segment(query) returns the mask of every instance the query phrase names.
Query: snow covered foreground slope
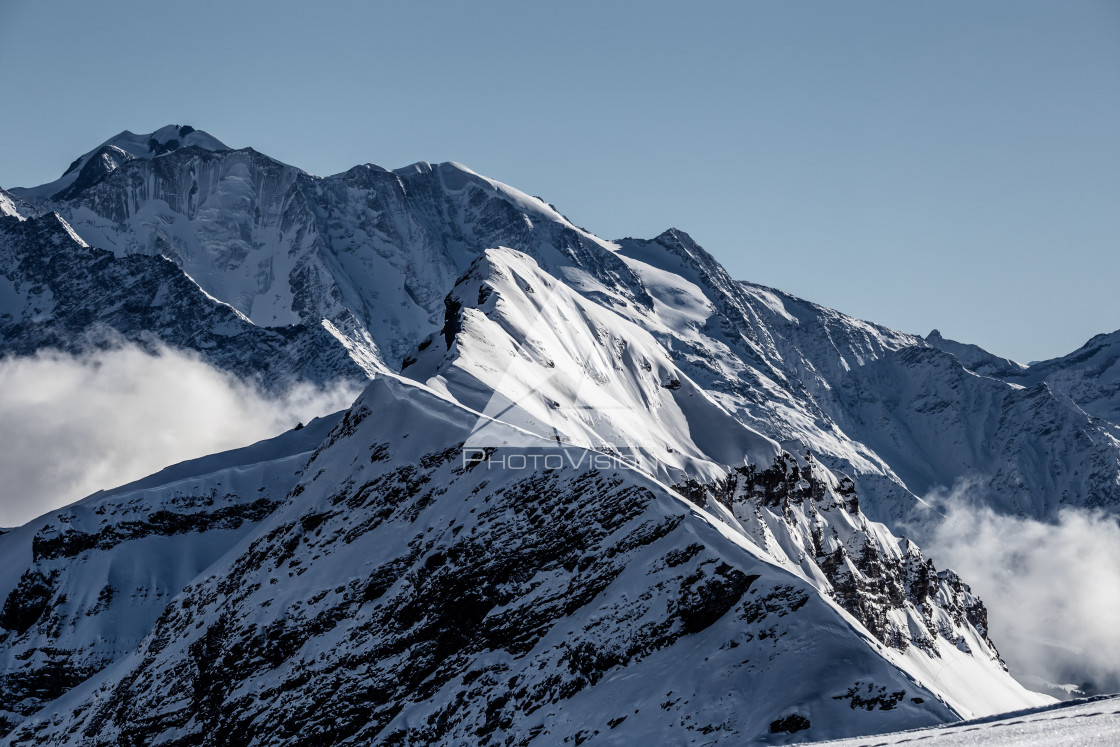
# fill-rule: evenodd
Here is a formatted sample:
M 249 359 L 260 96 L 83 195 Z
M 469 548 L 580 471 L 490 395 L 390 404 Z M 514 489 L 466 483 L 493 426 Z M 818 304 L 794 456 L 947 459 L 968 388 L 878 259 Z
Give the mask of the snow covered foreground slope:
M 177 334 L 138 314 L 114 326 L 129 338 L 151 333 L 173 345 L 193 345 L 218 365 L 274 383 L 302 377 L 317 381 L 397 369 L 445 324 L 445 300 L 459 277 L 487 250 L 505 246 L 531 257 L 543 271 L 591 303 L 607 308 L 653 336 L 679 369 L 744 425 L 797 451 L 807 447 L 828 467 L 853 475 L 868 513 L 882 521 L 914 521 L 918 497 L 967 479 L 980 499 L 1000 511 L 1051 519 L 1062 505 L 1120 508 L 1120 447 L 1113 422 L 1118 379 L 1111 373 L 1116 356 L 1103 344 L 1098 355 L 1071 356 L 1046 376 L 1005 361 L 1008 376 L 980 367 L 966 351 L 844 316 L 772 289 L 733 280 L 713 258 L 682 232 L 671 230 L 651 240 L 604 241 L 571 224 L 549 204 L 454 164 L 419 164 L 391 171 L 367 164 L 327 178 L 315 177 L 249 149 L 233 150 L 200 131 L 169 126 L 149 135 L 121 134 L 78 159 L 62 179 L 37 188 L 9 190 L 9 201 L 20 215 L 54 210 L 89 244 L 122 259 L 139 255 L 168 257 L 216 304 L 215 321 L 233 310 L 257 331 L 231 337 L 227 322 L 201 322 L 214 346 L 198 345 L 194 333 Z M 93 312 L 85 311 L 59 335 L 18 333 L 0 341 L 3 352 L 22 354 L 45 345 L 67 345 Z M 9 289 L 1 267 L 0 292 L 15 318 L 37 318 L 31 298 Z M 178 317 L 179 297 L 137 292 L 119 300 L 125 310 L 161 303 Z M 286 361 L 260 353 L 274 343 L 253 338 L 285 339 L 298 352 Z M 96 283 L 66 292 L 97 304 Z
M 386 374 L 377 378 L 313 453 L 284 502 L 192 581 L 165 608 L 136 649 L 21 722 L 6 739 L 17 744 L 56 744 L 507 743 L 678 741 L 782 743 L 912 727 L 1045 702 L 1007 677 L 979 627 L 982 607 L 952 575 L 934 572 L 912 546 L 859 514 L 834 476 L 777 452 L 772 470 L 740 472 L 735 490 L 693 487 L 690 501 L 645 473 L 601 461 L 608 455 L 541 439 L 457 405 L 432 389 Z M 822 531 L 823 550 L 839 564 L 843 589 L 786 554 L 802 529 Z M 462 448 L 482 418 L 494 436 L 519 445 L 485 448 L 485 459 Z M 879 611 L 888 632 L 869 630 L 832 598 L 856 609 Z M 849 558 L 845 541 L 875 554 L 874 575 L 869 557 Z
M 1084 747 L 1092 745 L 1111 745 L 1120 743 L 1120 695 L 1065 703 L 1045 708 L 936 728 L 877 735 L 873 737 L 824 742 L 837 747 L 886 747 L 917 742 L 945 747 L 968 747 L 979 744 L 1001 747 Z

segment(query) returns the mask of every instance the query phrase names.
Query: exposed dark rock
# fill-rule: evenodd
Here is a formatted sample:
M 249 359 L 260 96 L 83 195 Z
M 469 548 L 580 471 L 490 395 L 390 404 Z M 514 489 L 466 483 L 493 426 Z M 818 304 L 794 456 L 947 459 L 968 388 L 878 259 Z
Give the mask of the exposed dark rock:
M 799 714 L 794 713 L 772 721 L 769 727 L 769 731 L 773 734 L 782 733 L 794 733 L 806 730 L 810 728 L 811 724 L 809 719 Z
M 28 569 L 21 577 L 17 587 L 8 595 L 0 612 L 0 626 L 18 634 L 23 634 L 36 623 L 48 608 L 53 592 L 50 579 L 38 570 Z
M 37 562 L 41 560 L 73 557 L 92 549 L 107 550 L 123 542 L 153 535 L 168 536 L 190 532 L 203 532 L 214 529 L 236 529 L 245 521 L 256 522 L 268 515 L 278 504 L 274 501 L 262 498 L 250 503 L 229 505 L 209 512 L 203 511 L 179 514 L 164 510 L 151 513 L 145 521 L 125 521 L 110 524 L 95 534 L 67 528 L 46 534 L 42 532 L 36 534 L 32 541 L 33 559 Z
M 852 709 L 862 708 L 868 711 L 877 710 L 891 710 L 907 695 L 905 690 L 890 692 L 883 686 L 876 686 L 872 683 L 855 682 L 845 694 L 834 696 L 834 700 L 848 700 Z M 917 702 L 922 702 L 919 698 Z
M 445 307 L 444 324 L 441 330 L 447 349 L 450 349 L 456 335 L 462 331 L 462 319 L 461 314 L 463 306 L 461 302 L 450 295 L 445 298 Z

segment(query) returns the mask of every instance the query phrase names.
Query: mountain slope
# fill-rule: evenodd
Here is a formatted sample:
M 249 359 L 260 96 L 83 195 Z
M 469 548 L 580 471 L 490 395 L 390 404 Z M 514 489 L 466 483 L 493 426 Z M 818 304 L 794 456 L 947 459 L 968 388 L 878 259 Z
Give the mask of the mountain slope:
M 364 378 L 364 371 L 354 364 L 329 331 L 318 325 L 266 328 L 254 325 L 235 310 L 205 293 L 187 275 L 163 257 L 133 256 L 118 257 L 85 244 L 56 213 L 22 221 L 0 216 L 0 353 L 25 356 L 47 348 L 79 353 L 93 346 L 113 345 L 125 340 L 147 344 L 159 343 L 194 350 L 211 363 L 269 388 L 284 388 L 299 380 L 320 383 Z
M 786 742 L 943 722 L 965 713 L 1039 701 L 1015 685 L 991 658 L 945 642 L 932 654 L 912 645 L 905 652 L 882 645 L 803 577 L 783 568 L 747 537 L 638 471 L 593 469 L 584 449 L 569 447 L 584 467 L 516 470 L 463 460 L 462 446 L 481 417 L 412 382 L 378 376 L 311 458 L 284 505 L 172 602 L 137 651 L 21 724 L 10 738 L 21 743 L 272 744 L 292 741 L 538 743 L 659 739 Z M 968 705 L 935 682 L 952 671 L 975 684 Z M 548 443 L 495 449 L 490 458 L 564 452 Z M 955 629 L 979 646 L 983 635 L 964 620 Z
M 282 501 L 311 452 L 340 418 L 320 418 L 303 428 L 253 446 L 180 464 L 136 483 L 100 493 L 0 536 L 0 685 L 0 733 L 4 733 L 49 702 L 131 652 L 151 628 L 170 600 L 191 580 L 211 565 Z
M 1080 745 L 1116 743 L 1120 737 L 1120 695 L 1081 700 L 1007 715 L 1001 718 L 988 718 L 937 728 L 878 735 L 872 738 L 835 741 L 826 743 L 837 747 L 875 744 L 882 747 L 928 740 L 942 747 L 969 747 L 976 744 L 1023 747 L 1062 747 Z
M 919 493 L 969 480 L 978 499 L 1000 512 L 1053 520 L 1062 506 L 1096 507 L 1114 512 L 1120 509 L 1120 444 L 1110 427 L 1097 421 L 1042 382 L 1029 388 L 968 372 L 953 356 L 932 348 L 910 348 L 863 367 L 838 388 L 849 414 L 843 428 L 885 458 L 906 484 Z
M 935 329 L 926 339 L 934 345 L 955 355 L 967 369 L 980 374 L 1027 387 L 1045 383 L 1057 394 L 1073 402 L 1091 416 L 1109 421 L 1113 425 L 1120 425 L 1120 331 L 1095 336 L 1079 349 L 1067 355 L 1027 366 L 995 356 L 974 345 L 968 345 L 943 338 Z
M 1008 377 L 1008 381 L 1044 382 L 1054 391 L 1071 400 L 1091 415 L 1109 421 L 1112 425 L 1120 427 L 1120 330 L 1107 334 L 1097 335 L 1080 348 L 1066 356 L 1035 364 L 1017 377 Z
M 423 342 L 405 370 L 461 404 L 535 434 L 529 445 L 542 442 L 601 449 L 612 457 L 608 463 L 638 469 L 668 483 L 771 554 L 773 561 L 806 579 L 857 618 L 881 643 L 904 652 L 912 645 L 937 657 L 941 640 L 971 649 L 953 628 L 966 618 L 986 635 L 984 608 L 952 573 L 937 575 L 912 543 L 896 540 L 883 527 L 870 523 L 860 511 L 855 486 L 848 477 L 836 478 L 808 453 L 800 460 L 740 423 L 677 368 L 653 337 L 618 313 L 598 307 L 567 288 L 522 253 L 499 249 L 486 252 L 458 282 L 448 298 L 444 330 Z M 493 431 L 489 422 L 481 417 L 464 443 L 464 459 L 484 458 L 492 449 L 527 443 Z M 974 645 L 996 658 L 989 641 Z M 932 596 L 940 600 L 940 613 L 930 606 Z

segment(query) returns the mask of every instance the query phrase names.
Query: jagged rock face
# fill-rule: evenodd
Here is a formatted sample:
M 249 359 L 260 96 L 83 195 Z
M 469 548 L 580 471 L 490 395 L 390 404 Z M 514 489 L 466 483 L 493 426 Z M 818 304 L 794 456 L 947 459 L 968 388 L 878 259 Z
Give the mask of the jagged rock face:
M 479 416 L 404 380 L 378 378 L 315 451 L 283 506 L 169 604 L 135 653 L 119 661 L 109 678 L 88 682 L 18 726 L 10 737 L 20 743 L 129 744 L 452 743 L 513 744 L 688 739 L 733 743 L 837 736 L 951 719 L 958 705 L 921 669 L 931 655 L 916 648 L 886 656 L 853 618 L 831 603 L 804 575 L 784 568 L 741 533 L 638 472 L 589 468 L 509 469 L 524 447 L 495 448 L 487 461 L 463 458 L 462 444 Z M 989 658 L 939 645 L 938 670 L 966 668 L 1009 697 L 1016 687 Z M 972 641 L 982 634 L 961 621 Z M 564 451 L 544 445 L 538 455 Z
M 912 644 L 933 657 L 940 657 L 938 638 L 969 653 L 999 661 L 998 653 L 987 635 L 987 616 L 983 604 L 951 570 L 938 571 L 913 542 L 897 538 L 861 514 L 854 484 L 849 477 L 835 478 L 809 455 L 803 460 L 783 452 L 764 470 L 753 464 L 735 469 L 722 480 L 706 485 L 691 480 L 677 490 L 701 506 L 713 501 L 727 508 L 735 525 L 746 531 L 758 545 L 815 580 L 816 586 L 859 621 L 880 642 L 904 653 Z M 969 641 L 982 643 L 976 652 L 970 647 Z
M 3 535 L 0 549 L 0 734 L 6 733 L 26 717 L 132 651 L 145 636 L 172 598 L 281 504 L 304 463 L 339 417 L 317 420 L 303 428 L 252 447 L 189 462 L 115 491 L 101 493 Z
M 282 388 L 300 380 L 320 383 L 362 379 L 366 373 L 348 357 L 329 332 L 318 325 L 265 328 L 254 325 L 231 308 L 210 298 L 172 263 L 163 258 L 136 255 L 115 257 L 112 253 L 85 245 L 56 214 L 21 221 L 0 217 L 0 289 L 4 295 L 0 317 L 0 341 L 6 354 L 29 355 L 46 348 L 75 352 L 128 341 L 151 345 L 158 342 L 195 351 L 210 363 L 269 388 Z

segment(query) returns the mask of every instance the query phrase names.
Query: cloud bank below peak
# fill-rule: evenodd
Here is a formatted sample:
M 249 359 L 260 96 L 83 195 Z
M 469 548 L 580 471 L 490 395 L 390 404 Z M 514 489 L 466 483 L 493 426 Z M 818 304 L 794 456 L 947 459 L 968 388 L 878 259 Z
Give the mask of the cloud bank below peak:
M 359 392 L 352 384 L 323 388 L 300 384 L 279 395 L 269 394 L 200 360 L 195 354 L 164 347 L 151 352 L 134 345 L 74 355 L 45 350 L 33 356 L 0 358 L 0 443 L 0 473 L 6 477 L 0 489 L 0 526 L 14 526 L 101 489 L 108 489 L 143 477 L 171 464 L 244 445 L 276 435 L 298 424 L 348 406 Z

